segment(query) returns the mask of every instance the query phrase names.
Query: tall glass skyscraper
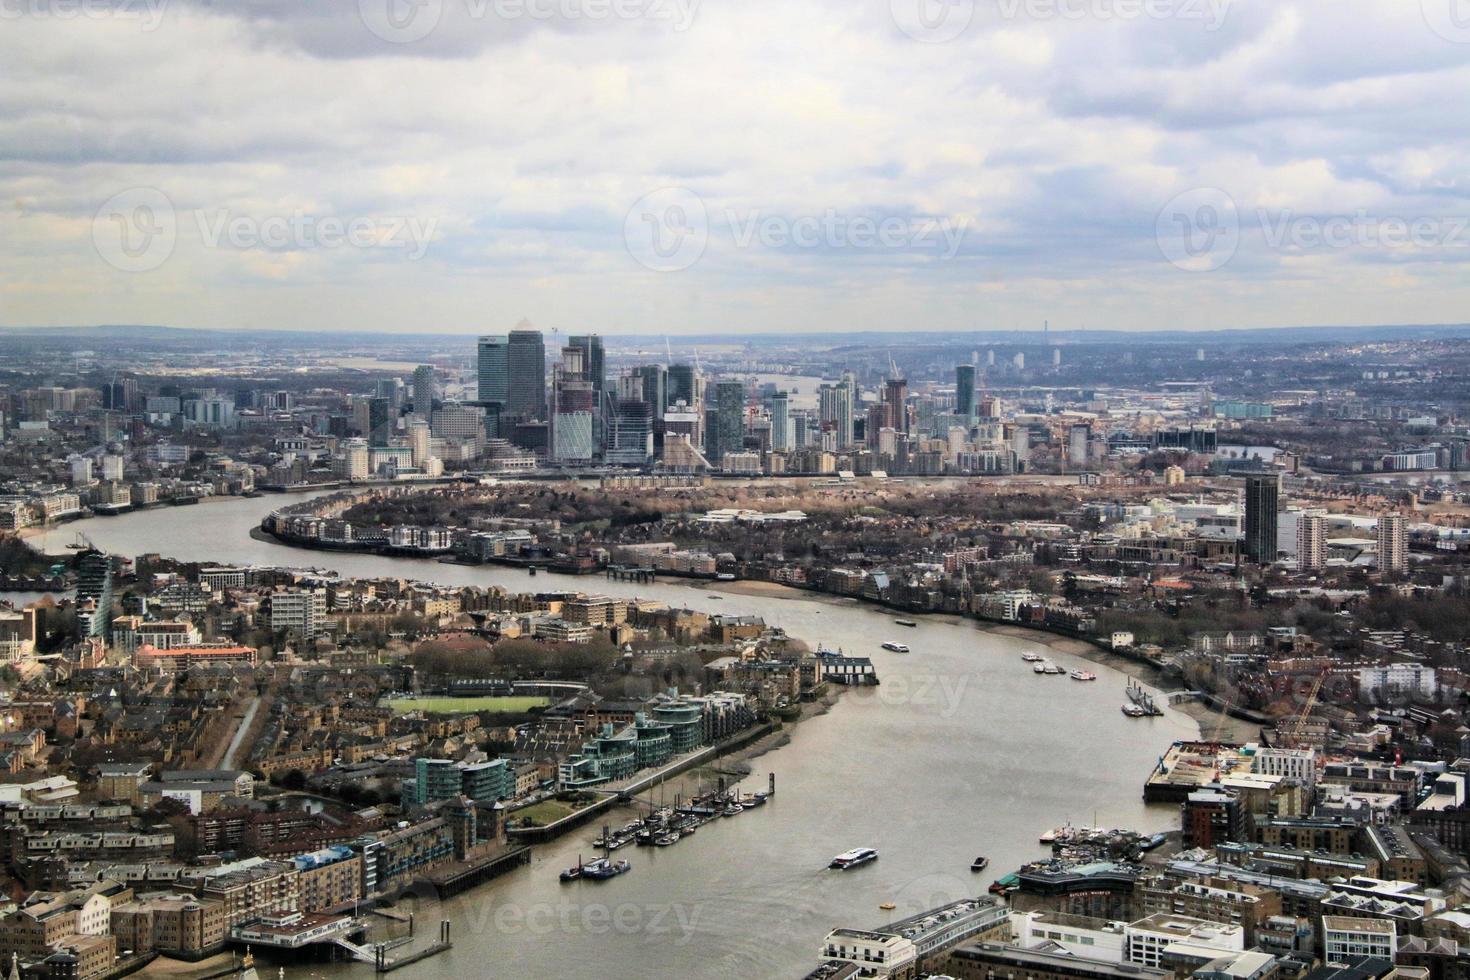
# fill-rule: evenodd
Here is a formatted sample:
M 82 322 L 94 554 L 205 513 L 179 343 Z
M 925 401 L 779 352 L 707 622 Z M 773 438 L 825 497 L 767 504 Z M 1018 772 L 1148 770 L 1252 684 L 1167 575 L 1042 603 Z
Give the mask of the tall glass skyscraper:
M 726 453 L 738 451 L 743 447 L 745 428 L 745 384 L 740 380 L 725 380 L 717 383 L 715 395 L 716 421 L 717 428 L 713 442 L 714 453 L 709 455 L 712 462 L 718 462 Z
M 975 414 L 976 376 L 975 365 L 956 365 L 956 402 L 955 415 L 967 418 L 973 418 Z
M 512 330 L 509 336 L 508 371 L 509 378 L 505 414 L 525 419 L 545 419 L 547 414 L 545 345 L 542 333 L 536 330 Z
M 508 398 L 510 369 L 509 358 L 509 338 L 503 335 L 479 337 L 477 371 L 478 375 L 477 402 L 506 404 Z
M 1246 477 L 1245 502 L 1244 552 L 1246 559 L 1258 564 L 1269 564 L 1275 561 L 1277 554 L 1278 512 L 1281 483 L 1279 474 L 1251 475 Z

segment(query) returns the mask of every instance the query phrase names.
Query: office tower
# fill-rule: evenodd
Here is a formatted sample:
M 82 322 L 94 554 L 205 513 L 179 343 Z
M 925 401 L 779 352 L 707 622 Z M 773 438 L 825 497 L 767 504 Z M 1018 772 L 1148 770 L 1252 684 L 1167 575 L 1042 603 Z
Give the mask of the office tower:
M 1052 353 L 1052 364 L 1054 368 L 1061 366 L 1061 351 L 1059 347 L 1054 347 Z
M 1296 536 L 1297 540 L 1297 570 L 1302 571 L 1318 570 L 1325 566 L 1327 554 L 1326 537 L 1326 519 L 1321 513 L 1304 513 L 1297 516 Z
M 1280 478 L 1278 474 L 1252 475 L 1246 478 L 1245 497 L 1245 523 L 1243 551 L 1246 560 L 1259 564 L 1269 564 L 1275 561 L 1277 553 L 1278 513 L 1280 493 Z
M 907 383 L 905 379 L 898 378 L 887 380 L 884 390 L 883 399 L 888 411 L 889 425 L 899 433 L 909 433 L 909 426 L 907 400 Z
M 1091 426 L 1086 423 L 1080 423 L 1070 426 L 1067 456 L 1068 464 L 1075 468 L 1085 467 L 1089 461 L 1089 445 L 1092 433 Z
M 988 350 L 986 354 L 986 367 L 994 367 L 996 362 L 996 358 L 994 350 Z
M 974 417 L 976 406 L 976 368 L 972 365 L 957 365 L 956 370 L 956 391 L 955 414 L 963 418 L 968 419 Z
M 480 336 L 478 343 L 477 373 L 478 377 L 476 401 L 482 404 L 495 403 L 508 404 L 511 371 L 510 362 L 510 339 L 504 335 Z
M 389 378 L 387 379 L 380 379 L 376 382 L 375 389 L 376 396 L 387 400 L 392 408 L 396 410 L 404 404 L 406 387 L 401 378 Z
M 592 382 L 594 390 L 600 395 L 606 391 L 605 362 L 605 354 L 602 338 L 598 335 L 571 336 L 568 342 L 570 346 L 579 348 L 582 352 L 582 373 L 586 379 Z
M 552 458 L 558 462 L 581 463 L 592 461 L 597 449 L 594 433 L 594 417 L 597 395 L 590 380 L 585 377 L 586 362 L 584 347 L 569 345 L 562 349 L 562 360 L 553 370 L 552 413 Z
M 545 418 L 547 413 L 546 362 L 544 339 L 540 331 L 527 329 L 512 330 L 508 339 L 508 393 L 505 402 L 505 415 L 525 420 Z
M 745 386 L 742 380 L 721 380 L 716 385 L 715 397 L 716 423 L 717 427 L 712 440 L 712 452 L 707 454 L 712 463 L 718 463 L 726 453 L 740 451 L 743 447 L 745 431 Z
M 367 433 L 370 444 L 376 446 L 386 446 L 393 432 L 395 417 L 390 398 L 375 397 L 368 400 L 368 422 Z
M 433 437 L 444 439 L 476 439 L 483 438 L 485 431 L 485 416 L 479 408 L 452 403 L 441 406 L 431 414 L 431 433 Z
M 652 458 L 654 449 L 653 436 L 653 413 L 651 404 L 641 399 L 619 399 L 616 403 L 609 428 L 609 444 L 605 455 L 607 463 L 614 465 L 646 465 Z
M 795 438 L 791 415 L 790 415 L 788 394 L 783 391 L 772 397 L 770 418 L 771 424 L 770 446 L 773 451 L 788 451 L 794 448 Z
M 1013 360 L 1015 367 L 1019 370 L 1024 370 L 1026 366 L 1025 352 L 1017 352 L 1014 356 Z
M 109 637 L 111 628 L 111 610 L 113 599 L 113 561 L 107 554 L 93 549 L 79 554 L 77 562 L 77 578 L 76 599 L 78 631 L 82 637 Z
M 667 390 L 668 403 L 671 405 L 681 401 L 690 406 L 700 405 L 702 399 L 696 389 L 696 372 L 693 366 L 688 364 L 674 364 L 667 368 Z
M 822 384 L 819 389 L 819 421 L 823 429 L 834 433 L 837 448 L 845 448 L 853 444 L 853 397 L 854 387 L 845 381 L 837 384 Z
M 424 419 L 428 418 L 432 410 L 432 406 L 435 395 L 435 372 L 433 366 L 423 365 L 415 369 L 413 376 L 413 412 Z
M 1396 513 L 1380 517 L 1377 527 L 1378 562 L 1380 572 L 1385 575 L 1401 574 L 1407 567 L 1407 534 L 1405 517 Z
M 641 398 L 651 406 L 656 420 L 662 420 L 669 404 L 669 380 L 668 371 L 663 365 L 654 364 L 635 367 L 634 372 L 642 381 L 642 389 Z

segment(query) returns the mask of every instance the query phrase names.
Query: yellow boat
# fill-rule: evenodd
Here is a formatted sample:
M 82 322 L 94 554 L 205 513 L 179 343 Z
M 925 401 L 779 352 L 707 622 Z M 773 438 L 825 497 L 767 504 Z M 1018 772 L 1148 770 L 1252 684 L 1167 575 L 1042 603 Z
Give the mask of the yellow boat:
M 880 904 L 879 908 L 883 910 L 892 910 L 896 908 L 895 904 L 890 902 L 886 902 Z

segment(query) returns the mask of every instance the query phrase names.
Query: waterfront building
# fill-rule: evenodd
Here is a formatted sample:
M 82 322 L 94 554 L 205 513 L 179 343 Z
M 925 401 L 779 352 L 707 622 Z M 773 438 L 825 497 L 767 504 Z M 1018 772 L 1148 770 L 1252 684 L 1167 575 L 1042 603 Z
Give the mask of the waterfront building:
M 990 943 L 974 943 L 961 946 L 950 953 L 942 966 L 946 974 L 959 980 L 1172 980 L 1173 972 L 1127 963 L 1120 964 L 1103 959 L 1086 957 L 1064 952 Z
M 1171 955 L 1203 951 L 1206 961 L 1226 954 L 1242 952 L 1246 947 L 1244 929 L 1239 925 L 1217 922 L 1171 913 L 1157 913 L 1130 923 L 1124 928 L 1128 962 L 1140 966 L 1161 967 Z

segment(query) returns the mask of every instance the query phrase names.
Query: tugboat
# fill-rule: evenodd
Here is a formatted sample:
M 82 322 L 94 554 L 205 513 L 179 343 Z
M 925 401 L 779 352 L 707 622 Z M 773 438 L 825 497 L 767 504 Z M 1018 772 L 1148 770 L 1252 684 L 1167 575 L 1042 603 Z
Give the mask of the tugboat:
M 983 872 L 989 865 L 989 859 L 984 856 L 976 856 L 969 869 L 973 872 Z
M 590 862 L 582 867 L 582 877 L 594 880 L 606 880 L 628 872 L 631 868 L 631 864 L 626 860 L 611 861 L 605 858 Z
M 870 848 L 856 848 L 835 856 L 829 864 L 829 869 L 842 870 L 850 870 L 877 859 L 878 850 Z
M 586 866 L 582 862 L 579 855 L 577 866 L 563 870 L 560 874 L 560 881 L 564 883 L 577 880 L 582 877 Z

